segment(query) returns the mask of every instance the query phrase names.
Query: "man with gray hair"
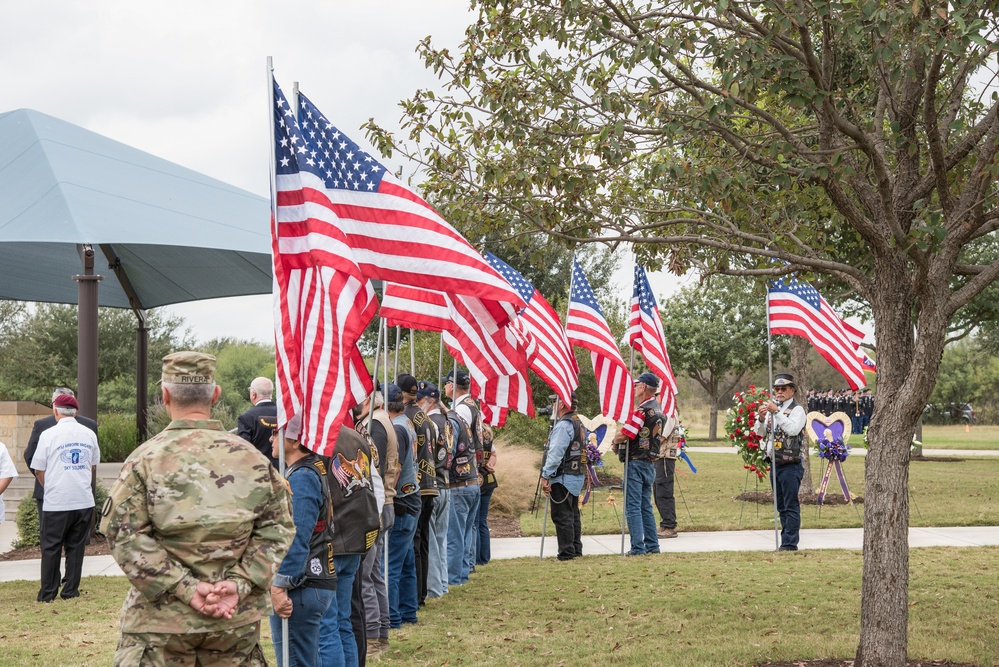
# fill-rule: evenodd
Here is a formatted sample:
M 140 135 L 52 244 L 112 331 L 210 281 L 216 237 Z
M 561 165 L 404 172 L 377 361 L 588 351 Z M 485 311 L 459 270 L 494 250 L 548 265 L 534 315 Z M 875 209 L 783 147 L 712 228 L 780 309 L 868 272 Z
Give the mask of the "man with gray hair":
M 31 470 L 32 461 L 36 451 L 41 434 L 46 430 L 56 425 L 56 418 L 51 414 L 34 422 L 27 446 L 23 455 L 27 468 Z M 42 523 L 44 517 L 42 512 L 43 498 L 43 489 L 36 475 L 32 497 L 36 500 L 37 505 L 40 533 L 43 529 Z M 91 430 L 96 436 L 98 432 L 97 424 L 93 419 L 77 414 L 75 418 L 77 422 L 82 424 Z M 66 387 L 57 387 L 50 398 L 53 404 L 59 395 L 67 395 L 75 397 L 73 390 Z
M 186 350 L 163 357 L 162 400 L 172 420 L 163 431 L 141 445 L 127 458 L 102 510 L 101 531 L 106 535 L 114 557 L 131 584 L 121 612 L 121 634 L 114 665 L 163 664 L 215 664 L 266 665 L 259 643 L 261 618 L 270 611 L 270 588 L 277 568 L 289 549 L 295 532 L 288 489 L 279 474 L 252 445 L 225 430 L 220 421 L 210 419 L 211 408 L 222 392 L 215 382 L 215 356 Z
M 41 433 L 31 464 L 44 493 L 42 511 L 44 529 L 40 530 L 41 562 L 41 585 L 37 598 L 38 602 L 51 602 L 59 592 L 61 576 L 60 565 L 64 548 L 66 556 L 66 574 L 61 593 L 63 600 L 78 597 L 86 542 L 89 535 L 95 504 L 93 482 L 96 466 L 100 460 L 100 452 L 96 434 L 75 419 L 79 406 L 75 398 L 67 393 L 55 397 L 53 405 L 53 416 L 57 424 Z
M 253 407 L 242 413 L 238 418 L 237 425 L 237 435 L 250 442 L 262 453 L 267 457 L 276 469 L 279 465 L 278 459 L 273 458 L 270 439 L 277 421 L 277 406 L 272 399 L 274 386 L 272 381 L 265 377 L 256 377 L 249 386 L 249 396 Z

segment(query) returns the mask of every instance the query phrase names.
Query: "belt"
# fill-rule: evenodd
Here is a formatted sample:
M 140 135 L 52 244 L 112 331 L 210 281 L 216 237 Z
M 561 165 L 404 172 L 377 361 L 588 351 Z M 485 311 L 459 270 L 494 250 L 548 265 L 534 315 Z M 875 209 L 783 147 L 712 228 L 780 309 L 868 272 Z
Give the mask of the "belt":
M 470 481 L 450 483 L 449 486 L 450 489 L 460 488 L 470 486 L 478 486 L 478 480 L 473 480 L 475 481 Z

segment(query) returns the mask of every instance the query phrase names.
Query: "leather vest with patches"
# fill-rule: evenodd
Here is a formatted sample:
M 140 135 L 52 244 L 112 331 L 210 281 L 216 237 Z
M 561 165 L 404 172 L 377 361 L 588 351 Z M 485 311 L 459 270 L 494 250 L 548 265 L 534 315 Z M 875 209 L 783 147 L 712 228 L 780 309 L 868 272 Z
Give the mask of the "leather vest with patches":
M 659 458 L 662 441 L 667 420 L 658 402 L 653 399 L 642 404 L 639 408 L 643 414 L 643 424 L 637 436 L 628 442 L 628 456 L 630 460 L 651 460 Z M 619 451 L 619 457 L 623 461 L 623 453 Z
M 322 503 L 320 513 L 309 540 L 309 550 L 305 577 L 302 587 L 330 588 L 337 578 L 333 561 L 333 550 L 334 528 L 331 489 L 329 484 L 327 463 L 317 454 L 312 453 L 298 460 L 286 468 L 285 474 L 286 480 L 295 471 L 304 468 L 319 476 L 322 490 Z
M 447 488 L 449 481 L 449 470 L 452 463 L 455 437 L 455 431 L 451 422 L 445 414 L 438 410 L 428 416 L 436 427 L 437 439 L 434 450 L 434 462 L 438 488 Z
M 412 422 L 416 435 L 417 481 L 421 495 L 438 496 L 438 491 L 434 461 L 434 437 L 433 428 L 429 419 L 421 408 L 414 402 L 405 404 L 404 413 Z
M 584 475 L 586 471 L 586 458 L 585 454 L 586 440 L 584 427 L 575 413 L 570 413 L 560 418 L 560 422 L 564 421 L 569 423 L 573 430 L 573 435 L 566 449 L 561 462 L 554 476 L 571 475 Z
M 475 447 L 471 428 L 455 410 L 449 410 L 448 417 L 453 424 L 457 436 L 454 454 L 449 472 L 449 479 L 451 484 L 473 481 L 477 481 L 478 477 L 477 453 Z
M 333 456 L 328 458 L 328 482 L 332 500 L 334 529 L 333 538 L 333 554 L 338 555 L 364 555 L 370 549 L 378 535 L 380 523 L 371 475 L 372 450 L 366 439 L 347 427 L 341 427 Z
M 475 460 L 477 465 L 482 463 L 483 459 L 482 426 L 482 418 L 480 409 L 470 395 L 466 394 L 458 404 L 465 405 L 469 408 L 471 414 L 472 420 L 469 425 L 469 437 L 476 453 Z
M 784 433 L 782 429 L 776 425 L 776 420 L 771 420 L 774 429 L 773 439 L 774 460 L 777 466 L 799 464 L 801 460 L 801 454 L 805 436 L 804 428 L 796 436 L 790 436 Z M 782 410 L 783 414 L 789 415 L 799 404 L 792 398 L 790 405 Z

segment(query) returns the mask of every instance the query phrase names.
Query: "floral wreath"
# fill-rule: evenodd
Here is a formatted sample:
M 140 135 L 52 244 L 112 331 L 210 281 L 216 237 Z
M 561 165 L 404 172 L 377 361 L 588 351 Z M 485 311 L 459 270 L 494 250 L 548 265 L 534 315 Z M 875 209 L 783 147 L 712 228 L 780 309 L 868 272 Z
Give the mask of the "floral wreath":
M 850 453 L 850 446 L 844 442 L 841 438 L 837 438 L 831 441 L 825 438 L 818 440 L 818 456 L 829 461 L 837 461 L 842 462 L 846 460 Z
M 769 393 L 765 390 L 758 388 L 751 384 L 745 392 L 738 392 L 733 395 L 734 406 L 727 411 L 726 418 L 725 430 L 729 438 L 738 449 L 744 461 L 744 468 L 756 474 L 759 479 L 765 477 L 769 471 L 769 465 L 764 459 L 764 454 L 761 449 L 762 437 L 754 432 L 753 427 L 756 422 L 756 415 L 763 403 L 769 400 Z

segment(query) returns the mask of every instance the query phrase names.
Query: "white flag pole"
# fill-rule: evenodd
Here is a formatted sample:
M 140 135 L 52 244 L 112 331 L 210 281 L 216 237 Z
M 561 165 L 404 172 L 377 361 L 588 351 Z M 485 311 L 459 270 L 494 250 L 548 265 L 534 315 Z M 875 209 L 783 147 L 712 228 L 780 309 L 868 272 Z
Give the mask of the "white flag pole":
M 409 331 L 410 335 L 410 339 L 409 343 L 410 351 L 410 374 L 415 375 L 415 330 L 411 327 Z
M 770 453 L 771 463 L 771 476 L 774 507 L 775 552 L 780 549 L 780 533 L 778 523 L 778 510 L 777 501 L 778 485 L 776 471 L 776 454 L 773 447 L 775 426 L 773 414 L 767 413 L 768 425 L 766 431 L 767 449 Z M 769 290 L 768 288 L 766 314 L 768 343 L 769 395 L 773 401 L 773 384 L 774 380 L 772 350 L 772 338 L 769 311 Z

